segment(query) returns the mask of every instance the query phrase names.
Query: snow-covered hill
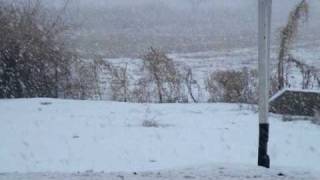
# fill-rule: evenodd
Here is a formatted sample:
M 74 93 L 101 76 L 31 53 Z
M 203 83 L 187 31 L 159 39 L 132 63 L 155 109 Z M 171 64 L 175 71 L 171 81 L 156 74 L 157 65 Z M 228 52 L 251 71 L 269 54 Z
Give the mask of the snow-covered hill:
M 257 176 L 257 179 L 271 179 L 281 172 L 288 176 L 305 177 L 320 177 L 320 143 L 320 127 L 307 121 L 283 122 L 279 116 L 271 115 L 270 153 L 273 169 L 269 171 L 255 167 L 257 159 L 258 129 L 257 114 L 250 110 L 245 105 L 241 108 L 234 104 L 136 104 L 109 102 L 44 99 L 20 99 L 16 100 L 0 100 L 0 179 L 18 179 L 20 174 L 5 174 L 12 172 L 28 173 L 33 172 L 59 172 L 64 173 L 92 171 L 106 173 L 89 173 L 100 179 L 107 177 L 107 179 L 119 179 L 127 173 L 129 179 L 137 179 L 129 172 L 141 172 L 162 170 L 163 179 L 169 179 L 175 175 L 182 179 L 186 179 L 203 175 L 220 177 L 226 179 L 244 179 Z M 36 174 L 43 179 L 48 179 L 52 176 L 64 179 L 77 179 L 70 174 L 52 174 Z M 158 177 L 157 173 L 151 173 L 149 177 Z M 20 179 L 27 179 L 33 174 L 29 174 Z M 85 178 L 87 173 L 89 172 L 77 175 Z M 110 172 L 126 172 L 121 175 Z M 30 179 L 36 179 L 33 175 Z M 143 176 L 146 180 L 149 176 Z

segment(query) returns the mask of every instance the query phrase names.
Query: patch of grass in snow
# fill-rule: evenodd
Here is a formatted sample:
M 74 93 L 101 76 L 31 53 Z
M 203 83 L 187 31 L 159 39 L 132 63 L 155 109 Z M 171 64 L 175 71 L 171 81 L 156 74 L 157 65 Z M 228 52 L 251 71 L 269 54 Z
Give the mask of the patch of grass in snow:
M 144 120 L 142 124 L 143 127 L 150 127 L 159 128 L 160 126 L 158 122 L 154 120 Z
M 53 102 L 49 102 L 45 101 L 47 102 L 40 102 L 40 104 L 45 106 L 53 104 L 51 103 Z
M 152 116 L 152 110 L 151 112 L 150 106 L 147 106 L 145 111 L 144 118 L 142 122 L 142 126 L 144 127 L 151 128 L 163 128 L 171 126 L 167 124 L 163 124 L 159 123 L 156 119 L 155 121 L 156 117 L 157 116 Z

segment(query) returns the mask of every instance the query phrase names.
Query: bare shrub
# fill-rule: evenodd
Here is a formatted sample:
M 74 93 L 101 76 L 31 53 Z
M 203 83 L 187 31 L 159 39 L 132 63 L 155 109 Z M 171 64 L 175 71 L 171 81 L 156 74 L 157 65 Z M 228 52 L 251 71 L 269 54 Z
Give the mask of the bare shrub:
M 220 88 L 218 83 L 215 79 L 215 74 L 217 73 L 211 73 L 205 81 L 205 87 L 208 93 L 209 97 L 208 102 L 222 102 L 224 101 L 223 94 L 224 93 L 222 89 Z
M 66 44 L 68 38 L 65 35 L 69 27 L 63 22 L 60 16 L 52 18 L 48 9 L 44 8 L 39 0 L 32 0 L 16 4 L 5 1 L 0 1 L 0 98 L 40 97 L 58 97 L 61 90 L 63 92 L 68 83 L 67 79 L 70 74 L 70 65 L 74 59 L 74 52 L 70 50 Z
M 280 48 L 278 58 L 277 72 L 278 90 L 279 90 L 286 86 L 290 87 L 291 85 L 289 81 L 290 72 L 289 71 L 293 68 L 297 68 L 300 72 L 302 77 L 301 88 L 304 89 L 310 88 L 314 88 L 314 86 L 320 82 L 319 70 L 313 66 L 309 65 L 298 59 L 293 56 L 290 51 L 295 40 L 298 35 L 298 29 L 301 22 L 305 22 L 308 18 L 309 14 L 309 3 L 305 0 L 301 0 L 301 2 L 291 11 L 288 19 L 287 24 L 282 30 L 280 38 L 281 42 L 280 43 Z
M 320 70 L 313 66 L 307 64 L 291 56 L 289 56 L 287 61 L 288 65 L 290 63 L 292 64 L 299 69 L 302 76 L 301 88 L 304 89 L 313 88 L 314 84 L 318 84 L 316 83 L 319 82 L 320 78 L 320 73 L 319 75 Z
M 94 55 L 92 59 L 78 59 L 73 65 L 72 76 L 70 77 L 71 81 L 70 85 L 65 97 L 69 98 L 78 99 L 110 99 L 115 101 L 128 102 L 130 97 L 129 84 L 129 76 L 127 70 L 127 64 L 123 65 L 116 65 L 112 64 L 106 60 L 101 57 Z
M 110 85 L 112 96 L 112 100 L 118 101 L 127 102 L 129 98 L 129 77 L 127 71 L 127 65 L 126 63 L 124 67 L 120 67 L 110 66 L 111 80 Z
M 198 103 L 201 95 L 201 88 L 198 82 L 194 79 L 193 74 L 193 72 L 191 68 L 190 67 L 186 67 L 185 70 L 186 71 L 185 78 L 185 84 L 188 91 L 188 93 L 191 98 L 193 102 Z
M 149 102 L 153 102 L 152 94 L 153 94 L 150 90 L 149 85 L 150 87 L 151 82 L 146 78 L 141 78 L 134 84 L 134 88 L 131 94 L 132 94 L 132 100 L 135 102 L 142 103 Z
M 160 126 L 157 121 L 153 120 L 144 120 L 142 124 L 143 127 L 151 127 L 158 128 Z
M 240 102 L 241 100 L 242 91 L 244 90 L 245 85 L 246 81 L 245 81 L 242 73 L 241 72 L 233 71 L 223 71 L 221 72 L 217 72 L 214 78 L 216 82 L 217 80 L 218 85 L 222 88 L 224 92 L 223 97 L 224 101 L 229 102 Z
M 100 85 L 99 78 L 99 71 L 97 62 L 94 60 L 86 60 L 78 59 L 78 60 L 74 62 L 72 66 L 73 68 L 72 73 L 69 78 L 70 78 L 70 82 L 66 90 L 65 91 L 64 97 L 66 98 L 79 99 L 101 99 Z
M 287 24 L 282 30 L 280 38 L 281 40 L 280 44 L 280 48 L 278 58 L 277 72 L 278 84 L 278 90 L 280 90 L 284 87 L 287 82 L 287 80 L 285 77 L 285 65 L 290 55 L 290 50 L 293 43 L 297 35 L 298 31 L 299 23 L 304 21 L 307 20 L 309 12 L 309 6 L 307 1 L 306 0 L 302 0 L 295 8 L 290 14 L 288 20 Z
M 151 110 L 149 106 L 147 106 L 145 111 L 144 118 L 142 124 L 143 127 L 153 127 L 158 128 L 160 126 L 158 122 L 155 119 L 155 117 L 152 117 Z
M 143 69 L 146 73 L 143 78 L 141 82 L 150 83 L 152 84 L 146 85 L 152 89 L 150 90 L 157 94 L 159 103 L 171 103 L 180 102 L 185 99 L 184 90 L 182 87 L 182 81 L 181 75 L 177 68 L 176 68 L 174 63 L 172 59 L 168 58 L 166 54 L 160 51 L 150 47 L 150 51 L 147 54 L 143 56 Z
M 248 69 L 244 69 L 241 71 L 221 71 L 215 72 L 210 75 L 206 81 L 206 88 L 209 94 L 209 102 L 216 102 L 245 103 L 257 103 L 257 97 L 256 90 L 257 84 L 256 71 L 249 71 Z

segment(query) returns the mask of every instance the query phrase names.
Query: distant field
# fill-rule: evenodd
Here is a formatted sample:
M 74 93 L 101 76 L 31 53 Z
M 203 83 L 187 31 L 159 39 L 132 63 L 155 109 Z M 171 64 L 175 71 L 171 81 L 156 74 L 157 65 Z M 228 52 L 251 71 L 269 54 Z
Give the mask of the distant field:
M 215 50 L 202 52 L 188 53 L 174 53 L 168 54 L 174 61 L 179 69 L 183 72 L 185 67 L 190 67 L 193 72 L 194 78 L 199 84 L 202 90 L 201 94 L 205 96 L 206 92 L 205 87 L 205 81 L 211 73 L 226 70 L 235 70 L 239 71 L 245 68 L 253 70 L 258 68 L 258 56 L 257 47 L 251 47 L 249 48 L 233 48 L 222 50 Z M 293 48 L 292 53 L 299 60 L 317 68 L 320 68 L 320 46 L 313 45 L 316 44 L 320 44 L 320 41 L 315 41 L 311 43 L 302 43 L 297 45 Z M 142 65 L 142 60 L 139 58 L 106 58 L 106 60 L 117 66 L 125 66 L 127 63 L 129 77 L 132 79 L 131 84 L 143 74 L 140 69 Z M 298 71 L 293 73 L 290 75 L 292 88 L 301 88 L 301 76 Z M 276 72 L 277 52 L 277 46 L 273 46 L 271 57 L 271 71 Z M 202 97 L 202 101 L 207 101 L 207 97 Z
M 110 2 L 88 3 L 83 3 L 87 0 L 82 0 L 83 4 L 75 4 L 76 8 L 71 21 L 77 25 L 74 41 L 75 45 L 81 49 L 83 54 L 99 53 L 107 57 L 136 57 L 144 53 L 146 49 L 151 46 L 162 49 L 171 53 L 175 52 L 179 53 L 224 50 L 246 48 L 256 46 L 257 38 L 257 2 L 254 0 L 239 0 L 235 1 L 227 0 L 222 1 L 216 0 L 209 1 L 196 8 L 189 7 L 191 1 L 184 1 L 178 0 L 170 1 L 166 0 L 154 1 L 150 1 L 146 0 L 139 3 L 133 3 L 123 0 L 119 4 Z M 285 25 L 290 11 L 299 0 L 283 0 L 274 2 L 272 30 L 273 44 L 277 45 L 279 42 L 280 29 Z M 310 1 L 310 15 L 309 20 L 306 24 L 301 24 L 301 32 L 299 36 L 302 42 L 311 42 L 315 40 L 320 40 L 319 32 L 320 24 L 320 4 L 315 1 Z

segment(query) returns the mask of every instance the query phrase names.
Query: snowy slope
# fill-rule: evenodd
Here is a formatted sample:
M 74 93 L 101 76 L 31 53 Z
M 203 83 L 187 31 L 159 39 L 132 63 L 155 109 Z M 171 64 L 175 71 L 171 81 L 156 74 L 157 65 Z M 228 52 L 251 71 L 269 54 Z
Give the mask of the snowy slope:
M 92 170 L 96 172 L 114 172 L 153 171 L 167 169 L 182 169 L 186 167 L 200 167 L 207 164 L 218 164 L 218 166 L 209 166 L 203 169 L 217 167 L 221 164 L 233 164 L 229 166 L 222 166 L 231 169 L 241 169 L 232 173 L 243 173 L 251 167 L 253 172 L 263 172 L 263 169 L 255 169 L 257 154 L 257 140 L 258 128 L 257 115 L 249 110 L 241 110 L 238 105 L 226 104 L 136 104 L 109 102 L 60 100 L 48 99 L 21 99 L 19 100 L 0 100 L 0 172 L 65 172 L 63 173 Z M 283 122 L 276 116 L 271 116 L 270 152 L 273 168 L 288 169 L 299 169 L 298 173 L 309 172 L 320 172 L 320 150 L 320 127 L 307 121 Z M 159 124 L 158 128 L 142 126 L 144 120 L 154 120 Z M 200 173 L 190 169 L 189 173 Z M 0 174 L 2 180 L 5 174 Z M 274 176 L 275 171 L 269 173 Z

